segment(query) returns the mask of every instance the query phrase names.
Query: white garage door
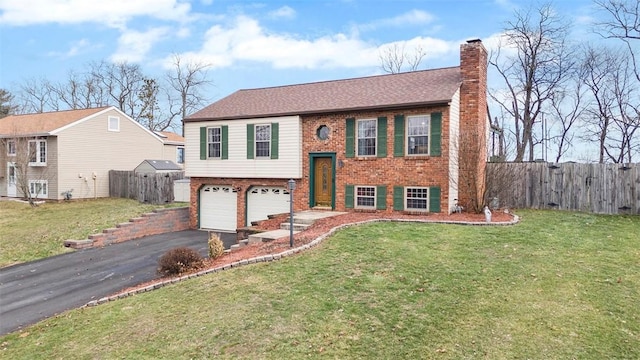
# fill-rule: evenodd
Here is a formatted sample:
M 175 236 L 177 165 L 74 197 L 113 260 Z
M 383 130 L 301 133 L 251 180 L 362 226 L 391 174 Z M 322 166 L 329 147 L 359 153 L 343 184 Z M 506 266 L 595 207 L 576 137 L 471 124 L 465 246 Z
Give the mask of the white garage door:
M 200 191 L 200 228 L 229 231 L 236 231 L 237 226 L 237 194 L 235 189 L 230 186 L 206 185 Z
M 249 192 L 247 198 L 247 222 L 249 226 L 252 221 L 263 220 L 267 219 L 269 214 L 270 215 L 282 213 L 287 213 L 290 211 L 289 198 L 289 192 L 283 187 L 252 187 Z

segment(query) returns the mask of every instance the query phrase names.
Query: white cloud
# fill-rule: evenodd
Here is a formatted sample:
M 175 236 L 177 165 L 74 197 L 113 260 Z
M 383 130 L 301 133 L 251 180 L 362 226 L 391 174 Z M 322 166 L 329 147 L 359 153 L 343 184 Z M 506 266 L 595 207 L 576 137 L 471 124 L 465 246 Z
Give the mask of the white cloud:
M 62 58 L 71 58 L 75 56 L 79 55 L 84 52 L 88 49 L 92 47 L 92 45 L 90 41 L 86 39 L 82 39 L 73 43 L 72 43 L 70 47 L 67 51 L 63 52 L 49 52 L 48 55 L 50 56 Z
M 77 0 L 1 0 L 0 5 L 0 24 L 19 26 L 53 23 L 65 24 L 90 22 L 105 24 L 112 27 L 123 28 L 128 21 L 135 17 L 145 16 L 165 20 L 179 21 L 183 22 L 190 18 L 191 4 L 177 0 L 119 0 L 99 1 Z
M 274 68 L 303 68 L 307 69 L 328 68 L 349 68 L 379 66 L 379 53 L 389 44 L 377 46 L 361 39 L 354 35 L 346 35 L 341 33 L 309 39 L 289 34 L 278 34 L 267 31 L 254 19 L 241 15 L 229 26 L 216 25 L 210 28 L 205 35 L 205 42 L 200 50 L 179 54 L 186 60 L 209 64 L 213 67 L 228 67 L 242 61 L 267 63 Z M 417 37 L 402 44 L 409 53 L 419 46 L 427 53 L 426 58 L 437 58 L 458 51 L 459 42 L 454 43 L 427 37 Z
M 295 18 L 296 14 L 296 11 L 292 8 L 288 6 L 284 6 L 276 10 L 269 12 L 268 17 L 274 19 L 290 19 Z
M 118 40 L 118 50 L 110 58 L 111 61 L 118 62 L 138 62 L 142 61 L 150 50 L 152 46 L 163 38 L 168 34 L 170 29 L 167 27 L 159 27 L 143 32 L 132 30 L 125 30 L 123 32 Z
M 357 28 L 362 31 L 369 31 L 381 28 L 396 27 L 400 27 L 410 25 L 414 26 L 417 25 L 423 25 L 431 23 L 436 18 L 431 14 L 421 10 L 414 9 L 403 14 L 390 18 L 380 19 L 366 24 L 358 25 Z

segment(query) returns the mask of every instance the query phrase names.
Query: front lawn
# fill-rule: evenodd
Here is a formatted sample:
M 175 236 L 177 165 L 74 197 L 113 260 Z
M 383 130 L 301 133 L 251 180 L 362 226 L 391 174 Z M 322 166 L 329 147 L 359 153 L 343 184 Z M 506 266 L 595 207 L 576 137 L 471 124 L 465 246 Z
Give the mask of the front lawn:
M 474 358 L 499 359 L 640 359 L 640 216 L 609 216 L 547 211 L 520 211 L 523 221 L 516 226 L 494 227 L 399 223 L 377 223 L 344 229 L 310 251 L 272 263 L 261 263 L 197 278 L 99 306 L 71 311 L 0 339 L 0 355 L 13 359 L 178 359 L 205 358 L 288 359 L 315 358 L 356 359 L 451 359 Z
M 132 218 L 161 207 L 157 205 L 142 204 L 134 200 L 115 198 L 103 198 L 94 200 L 46 203 L 36 207 L 32 207 L 27 204 L 13 201 L 0 201 L 0 267 L 22 262 L 35 260 L 63 253 L 71 250 L 63 246 L 63 241 L 71 239 L 86 239 L 88 235 L 100 232 L 104 229 L 113 227 Z M 183 204 L 172 204 L 168 206 L 186 206 Z

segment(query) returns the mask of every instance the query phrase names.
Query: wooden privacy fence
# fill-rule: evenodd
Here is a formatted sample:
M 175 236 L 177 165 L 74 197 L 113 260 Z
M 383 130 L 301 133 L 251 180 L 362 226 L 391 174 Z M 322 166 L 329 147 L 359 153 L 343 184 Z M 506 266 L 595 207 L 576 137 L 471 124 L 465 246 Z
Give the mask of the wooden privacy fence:
M 489 201 L 502 207 L 543 209 L 548 208 L 610 214 L 640 214 L 640 164 L 588 164 L 566 163 L 561 164 L 541 163 L 487 163 L 487 187 Z
M 137 174 L 132 171 L 123 171 L 111 170 L 109 173 L 109 191 L 110 197 L 117 197 L 135 199 L 143 203 L 160 204 L 169 203 L 174 201 L 174 180 L 184 179 L 184 172 L 177 172 L 150 174 Z

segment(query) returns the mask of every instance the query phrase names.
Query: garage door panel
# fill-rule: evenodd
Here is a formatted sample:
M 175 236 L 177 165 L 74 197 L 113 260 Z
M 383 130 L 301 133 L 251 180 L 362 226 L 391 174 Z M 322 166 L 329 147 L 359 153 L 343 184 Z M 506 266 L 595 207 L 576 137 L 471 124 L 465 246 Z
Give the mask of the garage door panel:
M 283 187 L 271 187 L 257 186 L 250 189 L 247 195 L 247 221 L 249 225 L 254 221 L 265 220 L 270 215 L 289 212 L 290 205 L 289 204 L 289 192 Z
M 202 188 L 200 192 L 200 228 L 229 231 L 236 231 L 237 223 L 237 191 L 231 186 L 217 186 L 207 185 Z

